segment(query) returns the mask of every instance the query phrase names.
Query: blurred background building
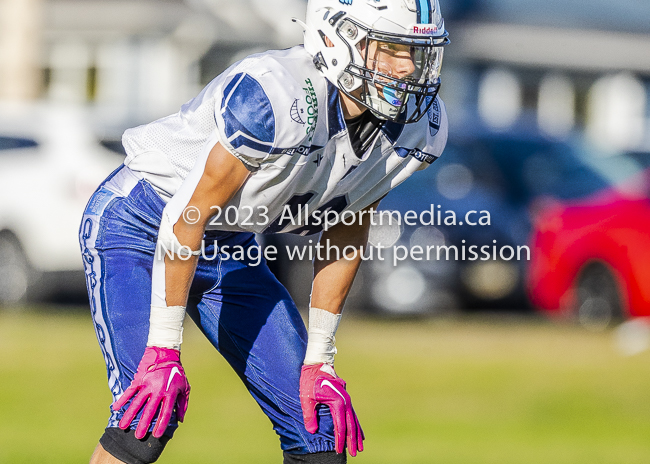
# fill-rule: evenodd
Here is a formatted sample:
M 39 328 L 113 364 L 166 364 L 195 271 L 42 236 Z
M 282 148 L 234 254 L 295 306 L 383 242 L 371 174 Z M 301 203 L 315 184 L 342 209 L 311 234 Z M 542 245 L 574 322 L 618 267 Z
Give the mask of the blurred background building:
M 54 272 L 81 272 L 76 240 L 77 219 L 90 193 L 112 167 L 120 164 L 120 138 L 124 129 L 172 113 L 233 62 L 253 52 L 301 44 L 302 29 L 290 19 L 304 17 L 306 0 L 48 0 L 0 0 L 0 302 L 25 298 L 35 279 Z M 441 94 L 447 105 L 452 133 L 469 133 L 479 127 L 493 134 L 512 134 L 524 128 L 558 144 L 579 137 L 596 146 L 600 157 L 614 153 L 650 151 L 650 3 L 637 0 L 544 0 L 440 0 L 452 41 L 445 51 Z M 49 235 L 59 245 L 47 260 L 36 260 L 44 252 L 30 245 L 25 231 L 36 227 L 24 220 L 29 211 L 39 210 L 39 196 L 15 209 L 16 199 L 30 197 L 17 191 L 35 178 L 34 170 L 56 170 L 70 168 L 58 175 L 60 196 L 52 195 Z M 448 149 L 450 166 L 439 166 L 437 171 L 451 178 L 436 180 L 442 201 L 477 197 L 471 183 L 489 171 L 480 167 L 472 174 L 453 153 L 471 153 L 469 148 Z M 521 224 L 508 226 L 517 244 L 525 243 L 533 218 L 526 213 L 509 214 Z M 552 146 L 536 143 L 524 170 L 518 175 L 527 182 L 545 180 L 528 168 L 542 166 L 533 151 Z M 458 185 L 459 174 L 467 185 L 461 196 L 444 194 L 445 185 Z M 516 144 L 500 140 L 493 151 L 497 154 Z M 487 147 L 487 139 L 480 135 L 475 147 Z M 517 207 L 523 211 L 536 201 Z M 480 275 L 501 275 L 489 270 Z M 541 192 L 531 189 L 531 199 Z M 485 187 L 499 182 L 495 177 Z
M 301 30 L 289 18 L 304 16 L 305 0 L 247 0 L 233 3 L 220 0 L 0 0 L 0 100 L 41 101 L 82 105 L 93 109 L 101 127 L 118 135 L 122 128 L 172 112 L 232 62 L 253 51 L 290 46 L 301 42 Z M 650 72 L 650 4 L 633 0 L 585 2 L 581 0 L 468 0 L 445 2 L 441 5 L 454 41 L 446 52 L 443 92 L 452 116 L 458 122 L 476 115 L 494 129 L 506 129 L 520 118 L 533 116 L 543 132 L 561 138 L 576 130 L 585 130 L 594 141 L 611 147 L 629 149 L 649 146 L 648 79 Z
M 467 0 L 445 3 L 454 40 L 448 51 L 448 64 L 453 61 L 458 80 L 463 84 L 457 86 L 446 67 L 445 94 L 453 111 L 474 112 L 494 128 L 507 128 L 527 113 L 534 115 L 541 130 L 552 136 L 563 137 L 575 130 L 585 130 L 594 142 L 613 148 L 626 149 L 649 146 L 648 79 L 650 72 L 650 4 L 633 0 L 609 1 L 554 0 L 539 2 L 528 0 Z
M 270 3 L 258 1 L 227 2 L 219 0 L 70 0 L 2 0 L 0 14 L 0 99 L 28 101 L 37 100 L 83 106 L 93 109 L 103 126 L 107 123 L 123 126 L 152 119 L 174 111 L 184 102 L 197 93 L 204 84 L 244 53 L 294 44 L 301 40 L 300 28 L 288 21 L 290 17 L 304 15 L 305 3 L 300 0 L 282 0 Z

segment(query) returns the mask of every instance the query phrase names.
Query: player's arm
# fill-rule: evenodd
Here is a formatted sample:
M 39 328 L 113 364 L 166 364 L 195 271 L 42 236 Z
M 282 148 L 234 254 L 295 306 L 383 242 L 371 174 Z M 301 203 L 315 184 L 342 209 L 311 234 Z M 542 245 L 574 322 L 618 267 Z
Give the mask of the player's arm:
M 127 429 L 141 409 L 142 414 L 134 435 L 140 439 L 145 436 L 153 420 L 157 417 L 157 422 L 153 432 L 154 437 L 161 437 L 165 433 L 175 407 L 180 422 L 184 419 L 190 387 L 180 361 L 180 346 L 182 339 L 182 327 L 190 285 L 194 275 L 205 229 L 215 211 L 212 207 L 226 205 L 247 179 L 249 172 L 242 162 L 217 143 L 186 180 L 176 196 L 172 199 L 163 212 L 152 276 L 152 302 L 147 347 L 131 384 L 113 405 L 113 410 L 118 410 L 131 402 L 119 423 L 120 428 Z M 192 214 L 174 214 L 174 209 L 187 211 L 192 210 Z
M 182 215 L 173 227 L 173 231 L 180 244 L 188 247 L 192 250 L 200 250 L 204 232 L 209 222 L 216 212 L 215 206 L 223 208 L 239 190 L 250 173 L 243 163 L 229 152 L 218 142 L 211 151 L 206 162 L 205 169 L 187 205 L 186 210 L 191 212 L 186 217 Z M 189 290 L 198 260 L 198 256 L 194 256 L 190 259 L 184 260 L 169 255 L 165 256 L 165 290 L 167 306 L 186 306 Z M 199 221 L 194 223 L 195 218 Z
M 316 259 L 314 263 L 314 276 L 309 315 L 309 325 L 307 350 L 301 374 L 300 391 L 301 403 L 306 429 L 313 434 L 318 428 L 316 405 L 320 403 L 328 405 L 332 414 L 335 430 L 336 452 L 343 453 L 346 442 L 348 450 L 352 456 L 363 449 L 364 435 L 346 389 L 346 383 L 336 375 L 333 366 L 335 349 L 335 335 L 340 319 L 344 303 L 352 285 L 360 264 L 362 254 L 367 244 L 370 222 L 368 215 L 364 212 L 357 215 L 358 219 L 353 225 L 338 224 L 322 234 L 320 243 L 342 251 L 347 248 L 349 255 L 336 257 L 336 253 L 330 254 L 331 259 Z M 366 209 L 376 209 L 378 201 Z
M 362 218 L 350 226 L 340 223 L 323 232 L 320 241 L 323 246 L 329 242 L 329 247 L 338 250 L 342 253 L 345 248 L 351 246 L 357 251 L 352 253 L 352 248 L 348 248 L 349 252 L 347 256 L 341 256 L 337 259 L 336 253 L 330 253 L 330 259 L 314 260 L 314 277 L 311 298 L 311 306 L 322 309 L 334 314 L 340 314 L 361 262 L 361 254 L 367 244 L 370 222 L 368 215 L 365 211 L 357 216 Z M 366 209 L 376 209 L 379 202 L 377 202 Z

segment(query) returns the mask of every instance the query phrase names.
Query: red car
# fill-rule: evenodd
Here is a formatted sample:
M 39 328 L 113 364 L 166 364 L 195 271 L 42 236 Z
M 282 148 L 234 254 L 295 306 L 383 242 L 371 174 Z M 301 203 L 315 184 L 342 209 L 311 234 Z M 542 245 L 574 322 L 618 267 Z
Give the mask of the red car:
M 527 284 L 529 296 L 534 305 L 550 315 L 576 317 L 583 325 L 594 328 L 603 328 L 617 320 L 630 317 L 650 316 L 650 170 L 645 170 L 618 187 L 610 188 L 579 202 L 563 203 L 551 200 L 539 207 L 533 227 L 530 265 Z

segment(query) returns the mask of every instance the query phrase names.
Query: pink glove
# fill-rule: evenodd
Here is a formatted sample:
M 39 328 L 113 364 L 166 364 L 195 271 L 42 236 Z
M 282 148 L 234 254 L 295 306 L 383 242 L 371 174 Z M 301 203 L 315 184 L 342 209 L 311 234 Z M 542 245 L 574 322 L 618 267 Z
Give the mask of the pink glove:
M 318 430 L 318 425 L 316 409 L 316 404 L 323 404 L 329 407 L 333 419 L 335 436 L 336 453 L 343 453 L 346 440 L 348 450 L 351 456 L 356 456 L 357 451 L 363 451 L 363 441 L 365 437 L 359 423 L 358 419 L 352 406 L 350 397 L 346 390 L 346 382 L 337 377 L 332 365 L 323 363 L 314 365 L 304 365 L 301 370 L 300 385 L 300 398 L 306 430 L 313 434 Z
M 184 420 L 189 398 L 190 387 L 180 362 L 180 352 L 174 349 L 154 347 L 147 347 L 141 360 L 132 383 L 112 406 L 113 410 L 117 411 L 133 398 L 131 405 L 127 409 L 119 423 L 120 428 L 126 430 L 141 409 L 144 409 L 135 433 L 136 438 L 140 439 L 144 438 L 159 407 L 160 411 L 156 425 L 153 431 L 153 436 L 159 438 L 164 434 L 170 420 L 175 405 L 179 422 Z

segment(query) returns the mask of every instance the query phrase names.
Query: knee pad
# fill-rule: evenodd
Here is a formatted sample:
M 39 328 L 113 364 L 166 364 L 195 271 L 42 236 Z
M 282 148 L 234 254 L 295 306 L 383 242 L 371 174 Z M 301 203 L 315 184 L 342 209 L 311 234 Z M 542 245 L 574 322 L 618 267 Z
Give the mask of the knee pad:
M 140 440 L 135 437 L 135 431 L 130 429 L 124 430 L 117 428 L 107 428 L 104 434 L 99 441 L 103 448 L 114 457 L 128 464 L 149 464 L 153 463 L 158 459 L 171 437 L 164 435 L 160 438 L 155 438 L 151 433 L 147 433 L 144 439 Z
M 322 452 L 306 454 L 294 454 L 284 453 L 284 457 L 283 464 L 299 464 L 303 463 L 310 464 L 347 464 L 347 453 L 337 453 L 333 450 L 328 452 Z

